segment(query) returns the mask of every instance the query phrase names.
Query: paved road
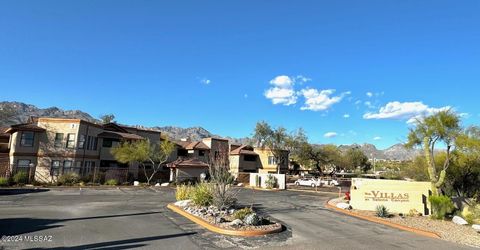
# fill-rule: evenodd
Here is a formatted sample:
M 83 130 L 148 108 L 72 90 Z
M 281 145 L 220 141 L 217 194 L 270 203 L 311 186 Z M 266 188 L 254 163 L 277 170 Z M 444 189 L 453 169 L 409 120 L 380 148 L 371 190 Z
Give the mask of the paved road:
M 275 235 L 251 238 L 225 236 L 212 233 L 202 228 L 165 208 L 166 204 L 174 200 L 173 190 L 167 188 L 153 189 L 122 188 L 118 189 L 71 189 L 53 189 L 49 191 L 8 195 L 0 191 L 0 235 L 52 236 L 51 242 L 32 242 L 28 241 L 0 243 L 6 249 L 189 249 L 241 248 L 284 249 L 468 249 L 470 248 L 443 241 L 424 237 L 342 215 L 324 208 L 324 202 L 333 196 L 329 194 L 314 194 L 288 191 L 278 192 L 267 192 L 242 189 L 239 199 L 246 205 L 253 205 L 262 212 L 267 212 L 273 217 L 284 223 L 287 227 L 285 231 Z

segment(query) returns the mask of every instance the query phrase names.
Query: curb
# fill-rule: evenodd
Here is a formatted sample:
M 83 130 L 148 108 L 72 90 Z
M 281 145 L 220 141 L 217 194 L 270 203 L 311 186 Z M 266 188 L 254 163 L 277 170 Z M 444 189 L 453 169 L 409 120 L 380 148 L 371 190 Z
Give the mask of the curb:
M 241 230 L 243 231 L 226 229 L 214 225 L 208 222 L 203 219 L 188 213 L 179 207 L 174 205 L 175 204 L 171 203 L 167 205 L 169 209 L 183 216 L 210 231 L 221 234 L 236 236 L 252 237 L 257 236 L 261 236 L 280 232 L 284 229 L 281 227 L 270 230 Z
M 405 231 L 411 232 L 420 235 L 427 237 L 439 239 L 441 239 L 441 238 L 438 234 L 433 232 L 420 229 L 418 229 L 387 221 L 377 218 L 369 216 L 362 215 L 351 212 L 350 211 L 341 209 L 328 203 L 332 200 L 328 200 L 325 205 L 328 209 L 337 211 L 338 212 L 354 217 L 372 222 L 385 225 L 391 227 Z
M 320 193 L 329 194 L 333 194 L 338 195 L 338 192 L 334 192 L 322 191 L 306 190 L 298 189 L 286 189 L 287 191 L 302 192 L 307 193 L 311 193 L 322 194 Z M 342 194 L 344 194 L 343 191 Z
M 279 189 L 268 189 L 260 188 L 249 186 L 244 186 L 243 188 L 254 190 L 262 191 L 273 192 L 278 192 L 287 190 L 286 188 L 285 190 Z

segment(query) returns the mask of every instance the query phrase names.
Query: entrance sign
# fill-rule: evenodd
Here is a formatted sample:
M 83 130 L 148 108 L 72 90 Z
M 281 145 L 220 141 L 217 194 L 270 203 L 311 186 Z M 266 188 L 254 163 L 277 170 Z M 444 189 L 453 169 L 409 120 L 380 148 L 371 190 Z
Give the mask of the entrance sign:
M 430 214 L 430 205 L 428 202 L 428 197 L 431 192 L 431 186 L 430 182 L 417 182 L 409 181 L 387 180 L 371 179 L 353 178 L 350 192 L 351 194 L 351 199 L 350 203 L 353 209 L 366 210 L 374 211 L 378 205 L 384 205 L 391 212 L 408 214 L 411 211 L 417 210 L 416 212 L 426 215 Z

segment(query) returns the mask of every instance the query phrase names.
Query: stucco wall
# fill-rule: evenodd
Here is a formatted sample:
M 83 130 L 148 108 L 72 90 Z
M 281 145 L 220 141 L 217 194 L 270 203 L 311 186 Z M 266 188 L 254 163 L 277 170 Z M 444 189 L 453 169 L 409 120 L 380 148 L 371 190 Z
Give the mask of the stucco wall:
M 430 214 L 430 205 L 428 202 L 428 198 L 431 192 L 431 184 L 428 182 L 418 182 L 391 180 L 363 179 L 361 178 L 353 178 L 350 192 L 351 194 L 351 199 L 350 204 L 355 209 L 375 211 L 376 207 L 379 205 L 383 205 L 392 212 L 408 214 L 411 209 L 415 209 L 420 213 L 426 215 Z
M 266 188 L 266 185 L 265 180 L 266 182 L 268 176 L 270 175 L 274 176 L 277 180 L 277 188 L 280 189 L 286 189 L 286 175 L 284 174 L 274 174 L 254 173 L 250 173 L 250 186 L 257 186 L 256 180 L 256 176 L 259 176 L 260 178 L 260 185 L 262 188 Z

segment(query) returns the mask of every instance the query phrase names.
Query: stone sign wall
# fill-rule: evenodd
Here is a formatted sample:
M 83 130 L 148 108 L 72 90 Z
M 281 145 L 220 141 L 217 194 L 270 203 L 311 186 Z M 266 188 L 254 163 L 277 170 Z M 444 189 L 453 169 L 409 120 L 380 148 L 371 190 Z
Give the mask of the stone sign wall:
M 431 192 L 431 184 L 427 182 L 400 181 L 396 180 L 387 180 L 371 179 L 353 178 L 350 192 L 351 194 L 351 199 L 350 204 L 354 209 L 375 211 L 376 207 L 379 205 L 384 205 L 391 212 L 408 214 L 413 209 L 424 215 L 430 215 L 430 205 L 428 202 L 428 197 Z

